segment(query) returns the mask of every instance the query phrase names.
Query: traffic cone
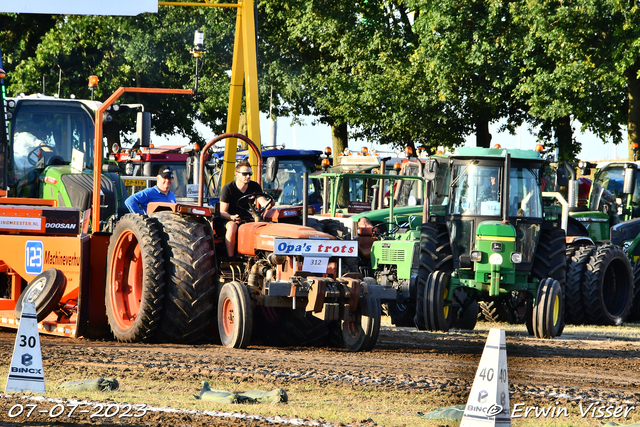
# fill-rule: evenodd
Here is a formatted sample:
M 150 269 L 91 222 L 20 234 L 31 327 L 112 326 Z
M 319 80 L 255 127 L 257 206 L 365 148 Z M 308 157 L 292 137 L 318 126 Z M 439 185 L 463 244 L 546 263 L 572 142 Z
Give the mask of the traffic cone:
M 5 390 L 7 392 L 21 392 L 28 391 L 45 393 L 45 385 L 41 349 L 39 340 L 38 325 L 35 304 L 32 302 L 24 302 L 13 354 Z
M 464 412 L 460 427 L 483 426 L 511 426 L 507 364 L 505 331 L 501 329 L 491 329 L 489 333 Z

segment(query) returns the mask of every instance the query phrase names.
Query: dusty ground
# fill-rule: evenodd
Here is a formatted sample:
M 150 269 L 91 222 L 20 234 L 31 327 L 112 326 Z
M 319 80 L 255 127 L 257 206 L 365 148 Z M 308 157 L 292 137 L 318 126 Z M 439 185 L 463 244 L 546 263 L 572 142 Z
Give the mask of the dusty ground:
M 56 371 L 68 373 L 69 378 L 88 378 L 116 374 L 122 384 L 131 379 L 148 378 L 149 382 L 159 383 L 213 376 L 230 379 L 239 383 L 248 379 L 267 379 L 279 387 L 286 388 L 294 383 L 302 382 L 319 390 L 345 384 L 352 387 L 373 386 L 378 390 L 402 390 L 411 393 L 439 390 L 452 405 L 465 403 L 486 340 L 488 324 L 479 324 L 475 332 L 441 334 L 420 332 L 407 328 L 383 327 L 377 346 L 371 353 L 354 354 L 341 350 L 321 348 L 276 348 L 253 346 L 246 350 L 233 350 L 214 345 L 189 346 L 167 345 L 125 345 L 108 341 L 91 341 L 46 337 L 40 337 L 45 367 L 55 365 Z M 553 404 L 559 396 L 568 401 L 611 401 L 618 405 L 636 405 L 640 411 L 640 325 L 630 325 L 639 332 L 620 339 L 566 334 L 556 340 L 538 340 L 527 336 L 525 331 L 507 332 L 507 348 L 511 405 L 518 402 L 538 406 Z M 150 412 L 139 418 L 93 419 L 78 413 L 71 419 L 52 419 L 49 414 L 33 414 L 29 419 L 8 416 L 9 410 L 17 403 L 26 402 L 19 397 L 3 394 L 0 398 L 0 426 L 44 425 L 48 426 L 123 425 L 175 425 L 186 426 L 219 425 L 249 426 L 274 424 L 264 419 L 252 420 L 179 413 Z M 15 339 L 14 332 L 0 332 L 0 350 L 3 372 L 7 371 Z M 314 421 L 323 424 L 332 424 L 331 419 Z M 39 403 L 49 410 L 55 403 Z M 253 406 L 248 410 L 259 415 L 259 408 Z M 625 425 L 625 418 L 615 420 Z M 195 393 L 193 389 L 183 392 Z

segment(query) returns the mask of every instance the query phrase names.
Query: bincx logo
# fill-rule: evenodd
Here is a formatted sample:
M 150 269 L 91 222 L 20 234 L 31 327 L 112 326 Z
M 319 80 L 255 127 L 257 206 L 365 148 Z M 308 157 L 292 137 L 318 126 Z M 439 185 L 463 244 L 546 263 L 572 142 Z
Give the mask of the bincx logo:
M 503 408 L 501 405 L 495 404 L 493 404 L 487 409 L 486 414 L 488 417 L 495 416 L 503 412 Z
M 22 355 L 22 364 L 25 366 L 29 366 L 33 364 L 33 356 L 27 353 L 26 353 Z

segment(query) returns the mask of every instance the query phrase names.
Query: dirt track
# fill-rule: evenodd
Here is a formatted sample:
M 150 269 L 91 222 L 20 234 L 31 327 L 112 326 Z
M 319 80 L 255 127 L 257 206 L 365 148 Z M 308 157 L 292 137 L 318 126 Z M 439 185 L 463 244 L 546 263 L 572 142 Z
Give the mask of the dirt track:
M 451 332 L 447 334 L 420 332 L 407 328 L 384 327 L 374 352 L 355 354 L 336 349 L 251 347 L 246 350 L 230 350 L 217 345 L 186 346 L 170 345 L 125 345 L 108 341 L 91 341 L 41 337 L 45 367 L 55 366 L 56 371 L 65 372 L 70 379 L 114 375 L 123 383 L 132 378 L 145 378 L 159 386 L 170 384 L 172 379 L 193 379 L 212 376 L 228 378 L 240 383 L 247 379 L 263 378 L 284 389 L 295 382 L 303 382 L 319 389 L 344 385 L 354 387 L 373 386 L 378 390 L 401 390 L 411 393 L 437 390 L 447 397 L 451 405 L 465 403 L 485 342 L 489 325 L 483 323 L 472 333 Z M 507 332 L 507 349 L 511 406 L 518 402 L 539 406 L 553 404 L 559 395 L 569 401 L 593 399 L 638 407 L 628 419 L 614 419 L 621 424 L 640 419 L 640 334 L 621 340 L 572 335 L 570 330 L 556 340 L 539 340 L 528 337 L 525 331 Z M 111 421 L 120 425 L 274 425 L 264 420 L 252 420 L 154 412 L 140 418 Z M 104 425 L 104 419 L 100 422 L 79 416 L 68 422 L 55 423 L 49 416 L 32 416 L 26 424 L 24 418 L 7 416 L 9 409 L 20 400 L 4 394 L 0 401 L 0 425 L 43 425 L 54 426 Z M 4 380 L 12 354 L 15 337 L 14 332 L 0 332 L 0 348 Z M 248 411 L 259 414 L 259 408 L 253 406 Z M 321 421 L 331 425 L 331 419 Z M 640 331 L 639 325 L 631 325 Z

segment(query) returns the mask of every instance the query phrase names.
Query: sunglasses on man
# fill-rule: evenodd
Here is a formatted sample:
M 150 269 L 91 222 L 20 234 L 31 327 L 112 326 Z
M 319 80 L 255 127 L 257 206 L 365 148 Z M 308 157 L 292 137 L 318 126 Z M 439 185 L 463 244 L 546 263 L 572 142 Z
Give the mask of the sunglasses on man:
M 252 176 L 253 173 L 251 172 L 237 172 L 244 176 Z

